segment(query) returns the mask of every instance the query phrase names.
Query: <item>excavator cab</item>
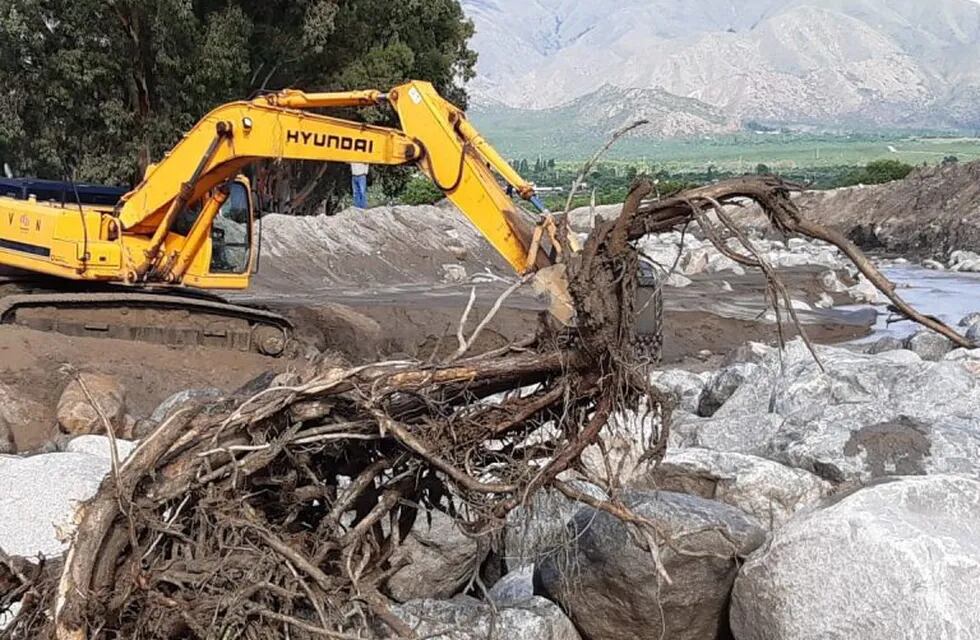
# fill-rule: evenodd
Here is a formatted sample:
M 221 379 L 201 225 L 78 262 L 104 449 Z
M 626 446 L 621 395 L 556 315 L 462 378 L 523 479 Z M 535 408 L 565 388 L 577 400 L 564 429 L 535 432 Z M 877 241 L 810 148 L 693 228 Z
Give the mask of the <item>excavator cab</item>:
M 195 251 L 183 277 L 183 283 L 195 287 L 219 289 L 247 289 L 251 274 L 256 270 L 258 251 L 256 246 L 255 215 L 249 179 L 240 175 L 217 188 L 213 194 L 202 203 L 200 210 L 186 234 L 185 246 L 191 249 L 199 242 L 199 248 Z M 191 252 L 183 251 L 186 260 L 191 257 Z
M 212 224 L 211 235 L 210 273 L 215 274 L 240 274 L 251 272 L 252 260 L 253 212 L 249 189 L 246 183 L 236 180 L 228 185 L 228 197 L 220 207 Z

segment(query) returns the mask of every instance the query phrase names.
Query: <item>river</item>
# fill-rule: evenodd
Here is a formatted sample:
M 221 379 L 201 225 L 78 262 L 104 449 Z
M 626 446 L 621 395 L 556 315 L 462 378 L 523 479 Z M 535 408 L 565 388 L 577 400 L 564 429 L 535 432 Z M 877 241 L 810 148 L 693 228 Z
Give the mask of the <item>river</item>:
M 963 330 L 956 326 L 960 319 L 972 312 L 980 311 L 980 273 L 961 273 L 929 270 L 915 265 L 895 265 L 882 268 L 883 273 L 897 286 L 897 292 L 904 300 L 923 313 L 937 317 L 958 330 Z M 872 336 L 863 340 L 872 340 L 888 335 L 902 338 L 919 330 L 919 326 L 908 321 L 888 324 L 890 315 L 884 306 L 880 306 L 878 319 Z

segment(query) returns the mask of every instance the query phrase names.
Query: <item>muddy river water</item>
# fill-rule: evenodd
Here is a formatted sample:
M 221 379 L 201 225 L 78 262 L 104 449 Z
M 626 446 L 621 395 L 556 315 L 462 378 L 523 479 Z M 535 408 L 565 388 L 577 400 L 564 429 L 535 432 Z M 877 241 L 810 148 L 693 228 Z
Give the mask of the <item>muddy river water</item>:
M 913 265 L 897 265 L 883 268 L 885 275 L 897 285 L 897 291 L 901 297 L 921 312 L 935 316 L 959 330 L 956 326 L 960 319 L 972 312 L 980 311 L 980 274 L 934 271 Z M 915 332 L 920 328 L 912 322 L 888 322 L 890 313 L 881 305 L 873 334 L 869 339 L 875 339 L 888 335 L 902 338 Z

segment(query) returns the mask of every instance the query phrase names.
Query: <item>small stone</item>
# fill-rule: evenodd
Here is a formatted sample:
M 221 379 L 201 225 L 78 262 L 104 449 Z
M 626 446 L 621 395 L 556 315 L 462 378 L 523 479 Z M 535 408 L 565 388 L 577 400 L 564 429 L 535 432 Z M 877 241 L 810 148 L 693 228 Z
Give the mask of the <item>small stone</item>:
M 534 573 L 534 565 L 530 564 L 521 567 L 503 576 L 490 590 L 490 598 L 498 603 L 526 600 L 534 595 L 533 579 Z
M 225 394 L 218 388 L 203 388 L 201 389 L 190 389 L 174 393 L 158 405 L 149 418 L 149 422 L 156 426 L 161 424 L 174 413 L 188 403 L 213 401 L 221 398 Z M 139 426 L 135 430 L 142 431 Z
M 0 454 L 12 454 L 16 452 L 16 447 L 12 431 L 9 425 L 4 418 L 0 415 Z
M 858 284 L 848 289 L 847 292 L 853 302 L 860 304 L 864 303 L 869 304 L 878 304 L 881 299 L 881 295 L 877 288 L 868 280 L 862 275 L 859 280 Z
M 679 273 L 672 273 L 664 282 L 666 286 L 676 288 L 684 288 L 690 286 L 693 282 L 691 279 Z
M 842 293 L 847 291 L 847 287 L 840 279 L 838 275 L 835 271 L 825 271 L 820 276 L 820 280 L 822 288 L 828 293 Z
M 905 348 L 919 355 L 923 360 L 935 362 L 941 360 L 953 347 L 952 342 L 947 338 L 929 330 L 922 330 L 907 339 L 905 343 Z
M 791 299 L 791 305 L 792 309 L 800 311 L 811 311 L 812 307 L 807 303 L 801 300 Z
M 980 345 L 980 322 L 971 326 L 966 332 L 965 337 L 975 345 Z
M 442 267 L 444 281 L 457 284 L 465 282 L 467 278 L 467 272 L 464 266 L 456 264 L 444 264 Z
M 824 292 L 820 294 L 818 301 L 816 301 L 815 306 L 820 309 L 830 309 L 834 307 L 834 298 L 827 293 Z
M 904 342 L 895 336 L 885 336 L 870 345 L 867 350 L 867 354 L 875 355 L 891 351 L 900 350 L 904 348 Z
M 927 269 L 939 271 L 943 271 L 947 268 L 942 263 L 932 259 L 928 259 L 923 261 L 922 266 Z
M 958 325 L 961 327 L 970 327 L 977 324 L 980 324 L 980 312 L 975 312 L 969 314 L 965 316 L 959 321 Z

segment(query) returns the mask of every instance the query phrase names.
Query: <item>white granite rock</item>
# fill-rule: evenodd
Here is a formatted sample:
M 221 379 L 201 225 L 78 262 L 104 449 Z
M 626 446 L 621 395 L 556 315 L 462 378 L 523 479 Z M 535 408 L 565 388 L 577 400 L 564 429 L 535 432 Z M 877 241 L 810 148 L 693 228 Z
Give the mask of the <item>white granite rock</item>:
M 887 481 L 860 489 L 832 505 L 796 516 L 774 534 L 772 541 L 755 552 L 741 569 L 734 587 L 730 618 L 736 640 L 822 640 L 829 639 L 894 640 L 898 638 L 966 640 L 980 637 L 980 608 L 977 604 L 977 588 L 980 583 L 980 481 L 960 477 L 934 476 Z

